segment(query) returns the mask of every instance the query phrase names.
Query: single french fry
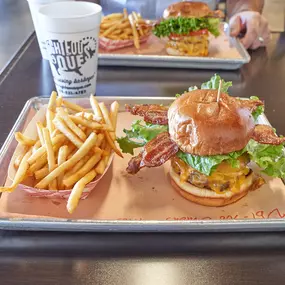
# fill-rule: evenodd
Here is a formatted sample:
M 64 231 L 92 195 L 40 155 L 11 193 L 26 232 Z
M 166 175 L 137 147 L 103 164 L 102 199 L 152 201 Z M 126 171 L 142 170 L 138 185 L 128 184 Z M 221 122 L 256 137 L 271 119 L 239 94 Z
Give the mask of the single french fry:
M 117 155 L 123 158 L 123 156 L 121 152 L 116 146 L 110 135 L 106 130 L 105 132 L 105 136 L 106 140 L 110 146 L 115 152 Z
M 93 121 L 90 121 L 84 118 L 77 116 L 73 115 L 69 115 L 73 122 L 85 126 L 94 130 L 104 130 L 113 131 L 113 127 L 106 124 L 101 124 L 97 122 Z
M 115 101 L 111 104 L 110 109 L 110 119 L 114 130 L 116 130 L 117 124 L 117 120 L 119 108 L 119 103 L 116 101 Z
M 119 19 L 123 18 L 123 14 L 121 13 L 114 13 L 104 16 L 104 18 L 102 19 L 106 20 L 110 20 Z
M 51 134 L 52 134 L 55 128 L 54 127 L 53 122 L 52 122 L 55 116 L 55 113 L 49 109 L 47 109 L 46 114 L 46 123 L 47 127 L 49 130 Z
M 44 141 L 42 131 L 44 127 L 42 123 L 40 122 L 38 122 L 36 123 L 38 136 L 41 143 L 41 147 L 42 146 L 44 145 Z
M 82 146 L 83 142 L 67 127 L 65 123 L 60 117 L 56 116 L 53 122 L 56 128 L 65 135 L 68 139 L 70 141 L 77 147 L 79 148 Z
M 133 16 L 131 13 L 128 17 L 132 28 L 133 38 L 135 47 L 138 49 L 140 48 L 139 38 L 135 23 L 133 17 Z
M 30 165 L 34 163 L 37 159 L 46 153 L 46 147 L 44 146 L 42 146 L 33 154 L 31 156 L 28 160 L 28 162 Z M 57 144 L 62 144 L 65 140 L 65 136 L 61 134 L 54 137 L 51 140 L 53 146 Z
M 48 175 L 49 171 L 49 170 L 48 166 L 44 166 L 44 167 L 34 172 L 34 175 L 37 180 L 43 179 L 44 177 Z
M 90 104 L 94 114 L 98 119 L 99 117 L 101 121 L 103 119 L 103 115 L 99 106 L 98 102 L 94 96 L 94 95 L 91 94 L 90 97 Z
M 95 169 L 96 173 L 100 175 L 102 175 L 104 173 L 105 169 L 105 165 L 104 160 L 100 160 L 100 161 L 97 165 Z
M 110 156 L 110 154 L 106 156 L 103 158 L 105 168 L 106 168 L 109 162 Z
M 83 191 L 86 185 L 93 180 L 96 176 L 96 171 L 94 170 L 92 170 L 88 173 L 77 182 L 73 188 L 73 189 L 69 197 L 67 204 L 67 209 L 70 214 L 73 213 L 73 212 L 77 206 Z
M 62 102 L 63 105 L 69 109 L 70 109 L 76 112 L 86 112 L 86 110 L 82 107 L 74 103 L 72 103 L 63 99 Z
M 124 7 L 123 12 L 124 19 L 128 19 L 128 13 L 126 7 L 125 9 Z
M 64 163 L 67 159 L 68 147 L 66 144 L 59 149 L 58 158 L 58 165 L 60 165 Z M 64 188 L 63 182 L 64 172 L 60 174 L 57 179 L 58 188 L 59 190 L 63 190 Z
M 29 169 L 28 172 L 28 176 L 32 176 L 36 171 L 40 169 L 47 164 L 47 155 L 46 151 L 43 155 L 36 159 L 36 161 L 32 164 L 31 164 Z
M 23 158 L 27 152 L 28 152 L 29 148 L 28 146 L 25 146 L 22 153 L 16 157 L 16 158 L 14 162 L 14 167 L 17 169 L 19 166 Z
M 67 126 L 71 130 L 83 141 L 87 138 L 85 134 L 70 118 L 68 114 L 62 109 L 64 108 L 58 108 L 57 110 L 58 114 L 63 121 L 64 121 Z
M 29 156 L 31 155 L 31 150 L 29 150 L 24 156 L 15 175 L 15 176 L 11 185 L 7 187 L 0 187 L 0 192 L 10 192 L 14 191 L 21 182 L 25 179 L 27 171 L 29 167 L 29 165 L 27 161 Z
M 112 134 L 114 129 L 114 128 L 111 121 L 108 110 L 107 109 L 104 103 L 102 102 L 98 104 L 100 105 L 99 106 L 101 111 L 103 115 L 104 120 L 106 124 L 107 125 L 108 125 L 111 130 L 112 128 Z M 114 134 L 113 134 L 111 136 L 114 140 Z
M 52 111 L 53 112 L 55 112 L 56 106 L 56 104 L 57 94 L 54 90 L 51 94 L 48 105 L 48 109 Z
M 63 102 L 62 103 L 63 99 L 61 95 L 57 97 L 56 100 L 56 107 L 61 107 Z
M 138 16 L 134 10 L 132 13 L 134 21 L 134 23 L 138 30 L 139 35 L 142 36 L 144 35 L 142 28 L 139 26 L 138 21 L 139 20 Z
M 104 120 L 106 124 L 107 125 L 114 130 L 114 126 L 113 126 L 110 118 L 109 113 L 104 103 L 102 102 L 98 104 L 100 105 L 99 106 L 103 115 Z M 115 140 L 115 134 L 112 130 L 112 132 L 110 132 L 110 137 L 111 135 L 112 140 Z
M 87 155 L 84 157 L 73 166 L 75 167 L 73 167 L 67 172 L 65 174 L 63 178 L 63 180 L 68 178 L 70 176 L 76 172 L 81 169 L 88 160 L 90 157 Z
M 96 143 L 96 147 L 100 147 L 104 139 L 104 135 L 105 134 L 102 133 L 98 134 Z
M 42 129 L 45 146 L 47 152 L 47 156 L 49 172 L 52 172 L 55 168 L 55 157 L 52 145 L 49 129 L 47 128 Z M 55 179 L 51 181 L 49 185 L 49 189 L 54 190 L 58 189 L 57 188 L 57 180 Z
M 60 165 L 50 173 L 36 185 L 37 188 L 44 189 L 52 180 L 57 178 L 60 174 L 64 172 L 68 169 L 70 168 L 87 154 L 92 148 L 95 144 L 96 142 L 97 136 L 95 133 L 91 133 L 91 134 L 83 144 L 71 158 L 62 164 Z
M 73 185 L 85 175 L 99 162 L 101 158 L 101 154 L 97 153 L 95 155 L 91 156 L 81 169 L 73 174 L 67 178 L 63 180 L 63 183 L 67 188 L 72 186 Z
M 36 142 L 37 141 L 26 136 L 19 132 L 16 132 L 15 134 L 15 138 L 17 141 L 19 143 L 23 145 L 29 146 L 33 146 Z
M 32 154 L 36 152 L 41 146 L 41 142 L 39 141 L 38 140 L 32 148 Z

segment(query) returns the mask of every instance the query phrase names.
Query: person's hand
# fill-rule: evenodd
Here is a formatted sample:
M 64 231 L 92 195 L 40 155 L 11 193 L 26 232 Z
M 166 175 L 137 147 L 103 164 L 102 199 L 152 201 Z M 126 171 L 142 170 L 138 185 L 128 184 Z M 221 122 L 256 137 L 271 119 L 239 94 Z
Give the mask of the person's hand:
M 268 23 L 267 21 L 260 13 L 251 11 L 244 11 L 238 13 L 231 17 L 229 22 L 230 30 L 230 36 L 237 37 L 241 33 L 245 32 L 244 36 L 241 38 L 241 42 L 245 47 L 246 49 L 250 48 L 251 49 L 256 49 L 261 46 L 266 46 L 270 40 L 270 33 Z

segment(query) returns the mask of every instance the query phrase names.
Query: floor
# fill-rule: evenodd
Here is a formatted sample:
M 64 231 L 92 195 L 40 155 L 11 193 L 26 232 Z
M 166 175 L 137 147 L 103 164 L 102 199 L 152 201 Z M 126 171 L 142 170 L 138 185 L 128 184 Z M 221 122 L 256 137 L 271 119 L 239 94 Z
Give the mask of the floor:
M 0 0 L 0 73 L 10 61 L 18 50 L 31 34 L 34 30 L 32 20 L 30 14 L 28 3 L 26 0 Z

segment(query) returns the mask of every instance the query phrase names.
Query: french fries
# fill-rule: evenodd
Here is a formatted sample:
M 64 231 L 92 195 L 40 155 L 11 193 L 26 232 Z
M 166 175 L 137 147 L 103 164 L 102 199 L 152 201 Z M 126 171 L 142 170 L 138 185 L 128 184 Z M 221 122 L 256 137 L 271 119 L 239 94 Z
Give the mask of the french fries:
M 25 183 L 27 176 L 33 188 L 55 191 L 70 189 L 71 193 L 67 204 L 67 208 L 70 213 L 74 211 L 78 204 L 81 195 L 86 185 L 90 182 L 98 175 L 102 175 L 109 164 L 111 155 L 114 152 L 122 157 L 122 155 L 115 143 L 115 136 L 119 106 L 117 102 L 112 103 L 109 111 L 105 104 L 98 102 L 92 94 L 90 97 L 90 111 L 76 104 L 57 96 L 57 92 L 52 92 L 45 114 L 45 122 L 36 122 L 36 130 L 37 138 L 33 139 L 19 132 L 15 133 L 15 137 L 19 144 L 23 145 L 23 150 L 15 159 L 13 163 L 16 173 L 11 185 L 7 187 L 0 187 L 0 192 L 11 192 L 16 189 L 20 183 Z M 117 19 L 124 25 L 128 24 L 127 16 L 118 13 L 115 17 L 108 17 L 108 21 L 112 23 L 113 19 Z
M 117 13 L 108 15 L 103 18 L 100 27 L 100 37 L 102 37 L 114 40 L 132 40 L 136 48 L 139 49 L 140 47 L 140 40 L 142 37 L 150 35 L 152 27 L 149 20 L 142 19 L 140 15 L 133 11 L 129 15 L 125 8 L 122 13 Z
M 96 172 L 93 168 L 92 170 L 79 180 L 75 185 L 72 192 L 69 197 L 67 204 L 67 209 L 70 214 L 73 213 L 74 210 L 77 206 L 82 193 L 86 185 L 94 179 L 97 173 Z

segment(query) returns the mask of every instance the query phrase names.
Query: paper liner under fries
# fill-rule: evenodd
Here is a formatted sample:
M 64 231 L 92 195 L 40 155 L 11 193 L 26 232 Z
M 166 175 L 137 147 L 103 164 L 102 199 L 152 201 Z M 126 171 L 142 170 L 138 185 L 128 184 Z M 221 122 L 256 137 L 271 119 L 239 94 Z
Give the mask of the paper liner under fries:
M 26 179 L 23 184 L 18 185 L 17 189 L 22 190 L 26 192 L 31 196 L 35 197 L 56 198 L 60 198 L 67 199 L 71 193 L 72 189 L 60 190 L 56 190 L 38 189 L 33 187 L 28 184 L 31 179 Z M 47 106 L 44 106 L 37 112 L 24 131 L 23 134 L 33 139 L 37 139 L 37 131 L 36 122 L 45 122 L 45 117 Z M 96 177 L 93 181 L 86 185 L 81 195 L 81 199 L 86 199 L 108 170 L 112 162 L 114 157 L 114 153 L 111 153 L 107 167 L 102 175 Z M 24 148 L 22 145 L 18 144 L 13 155 L 9 165 L 8 172 L 8 176 L 10 180 L 14 180 L 13 179 L 17 171 L 14 166 L 14 162 L 17 157 L 24 152 Z
M 134 41 L 132 39 L 130 40 L 114 40 L 103 37 L 99 37 L 99 47 L 105 50 L 111 51 L 127 47 L 132 46 L 134 45 Z M 150 34 L 148 35 L 146 35 L 139 38 L 139 42 L 142 43 L 146 42 L 150 36 Z

